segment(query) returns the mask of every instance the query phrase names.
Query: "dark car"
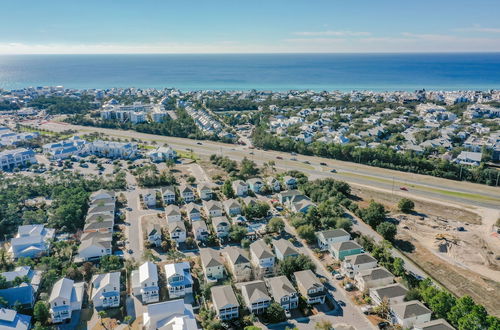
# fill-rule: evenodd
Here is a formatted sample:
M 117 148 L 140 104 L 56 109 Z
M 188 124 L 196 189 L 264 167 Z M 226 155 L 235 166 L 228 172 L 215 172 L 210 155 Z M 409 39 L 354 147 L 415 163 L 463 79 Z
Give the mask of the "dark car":
M 323 162 L 321 162 L 320 165 L 325 166 L 327 166 L 327 164 Z
M 202 145 L 202 143 L 201 142 L 197 142 L 197 145 Z
M 275 157 L 278 159 L 283 159 L 283 157 L 279 156 Z
M 382 321 L 384 322 L 379 322 L 378 324 L 378 328 L 381 329 L 387 329 L 389 326 L 390 325 L 389 322 L 388 322 Z

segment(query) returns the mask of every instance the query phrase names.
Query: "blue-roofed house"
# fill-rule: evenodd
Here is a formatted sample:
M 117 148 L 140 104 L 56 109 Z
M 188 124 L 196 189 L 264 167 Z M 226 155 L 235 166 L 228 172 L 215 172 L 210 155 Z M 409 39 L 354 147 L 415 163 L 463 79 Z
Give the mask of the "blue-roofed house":
M 190 264 L 187 262 L 179 262 L 181 263 L 166 264 L 164 267 L 169 295 L 169 298 L 179 298 L 183 297 L 187 294 L 192 293 L 193 280 L 190 271 Z
M 10 309 L 0 308 L 0 329 L 8 330 L 12 329 L 19 330 L 26 330 L 30 329 L 31 325 L 31 316 L 21 314 L 14 310 Z
M 9 306 L 15 306 L 17 303 L 27 307 L 32 307 L 35 302 L 35 297 L 41 281 L 41 271 L 34 270 L 27 266 L 19 266 L 13 271 L 5 272 L 0 274 L 2 276 L 10 283 L 14 282 L 16 278 L 22 278 L 27 280 L 16 286 L 13 285 L 10 287 L 0 290 L 0 297 L 3 297 L 7 302 Z

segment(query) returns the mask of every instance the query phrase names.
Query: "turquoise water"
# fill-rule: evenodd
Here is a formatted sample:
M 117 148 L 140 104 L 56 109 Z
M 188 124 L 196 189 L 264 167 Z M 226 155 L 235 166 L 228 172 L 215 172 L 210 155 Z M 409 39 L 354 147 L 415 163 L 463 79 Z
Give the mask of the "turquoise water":
M 447 90 L 466 89 L 484 90 L 500 88 L 500 53 L 490 53 L 488 54 L 278 54 L 184 55 L 0 55 L 0 88 L 11 89 L 33 86 L 49 86 L 61 85 L 71 88 L 105 88 L 118 87 L 157 88 L 174 87 L 186 90 L 213 89 L 240 90 L 256 89 L 261 90 L 288 90 L 292 89 L 335 90 L 372 90 L 376 91 L 391 90 L 439 89 Z

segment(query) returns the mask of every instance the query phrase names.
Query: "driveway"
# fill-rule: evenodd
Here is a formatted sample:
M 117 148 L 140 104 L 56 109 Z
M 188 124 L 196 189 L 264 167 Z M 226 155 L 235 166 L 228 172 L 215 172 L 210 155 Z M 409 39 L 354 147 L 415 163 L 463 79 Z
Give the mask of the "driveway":
M 144 211 L 140 208 L 139 195 L 144 191 L 141 189 L 135 189 L 135 190 L 124 192 L 127 199 L 127 207 L 131 208 L 131 211 L 126 210 L 126 232 L 127 242 L 125 246 L 126 250 L 124 254 L 126 258 L 134 258 L 138 261 L 142 260 L 144 249 L 143 236 L 141 222 L 141 218 L 146 215 L 156 214 L 162 211 L 145 209 Z M 132 253 L 128 253 L 130 249 Z
M 287 323 L 291 323 L 301 329 L 309 329 L 313 328 L 316 321 L 323 320 L 329 321 L 333 324 L 345 323 L 354 326 L 357 330 L 372 329 L 376 329 L 376 327 L 369 322 L 366 317 L 361 311 L 359 307 L 355 306 L 342 290 L 344 289 L 338 289 L 333 292 L 333 290 L 329 290 L 330 295 L 337 301 L 343 301 L 346 305 L 342 307 L 337 305 L 336 309 L 325 314 L 323 313 L 310 317 L 297 320 L 291 320 Z M 308 255 L 315 264 L 317 274 L 327 279 L 329 284 L 333 287 L 336 282 L 331 274 L 302 239 L 301 242 L 303 246 L 297 248 L 300 254 Z M 285 231 L 300 240 L 295 228 L 290 225 L 285 218 Z

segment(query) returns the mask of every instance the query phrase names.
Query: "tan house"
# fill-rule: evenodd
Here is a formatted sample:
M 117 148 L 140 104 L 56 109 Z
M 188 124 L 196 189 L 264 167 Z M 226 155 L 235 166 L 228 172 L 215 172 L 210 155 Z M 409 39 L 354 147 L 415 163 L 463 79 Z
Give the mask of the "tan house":
M 361 291 L 372 288 L 384 286 L 394 283 L 394 275 L 389 272 L 386 268 L 382 267 L 378 267 L 373 269 L 361 270 L 355 275 L 354 279 L 356 280 L 358 289 Z
M 218 280 L 224 278 L 224 266 L 219 251 L 215 250 L 211 248 L 201 248 L 200 251 L 200 257 L 202 266 L 205 276 L 209 282 L 213 282 Z
M 295 279 L 300 293 L 306 300 L 308 304 L 324 303 L 326 295 L 325 289 L 323 285 L 319 280 L 317 276 L 310 270 L 302 270 L 294 273 Z
M 223 252 L 223 257 L 224 255 L 229 270 L 232 274 L 236 282 L 247 281 L 251 280 L 252 274 L 252 269 L 251 264 L 249 260 L 246 255 L 246 251 L 239 248 L 230 246 L 225 248 Z

